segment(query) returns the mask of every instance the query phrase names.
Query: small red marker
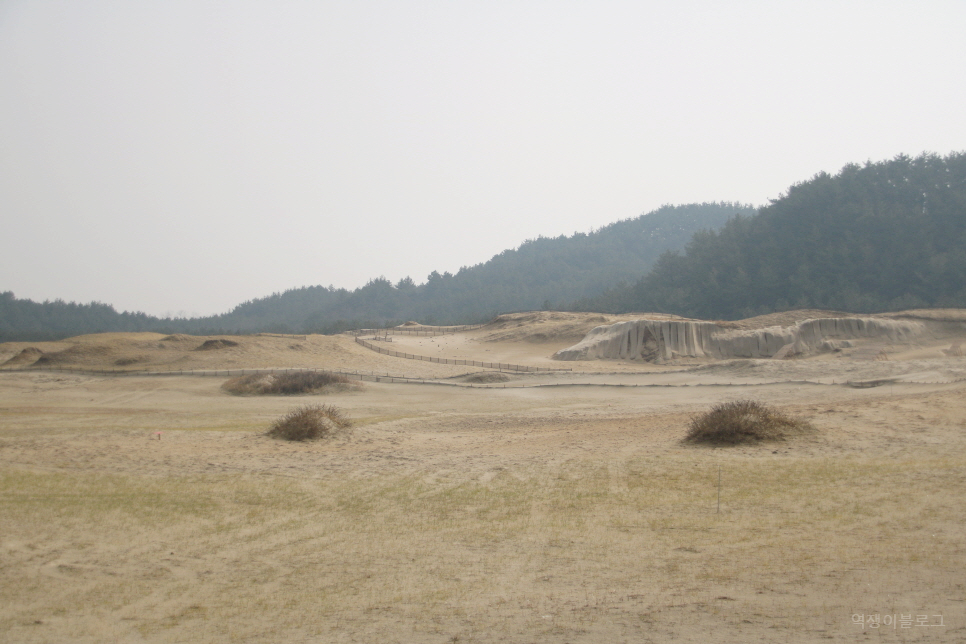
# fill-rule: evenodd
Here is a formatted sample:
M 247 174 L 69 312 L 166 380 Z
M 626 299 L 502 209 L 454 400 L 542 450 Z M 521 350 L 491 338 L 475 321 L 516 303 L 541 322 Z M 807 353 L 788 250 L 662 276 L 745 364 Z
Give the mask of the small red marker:
M 155 432 L 155 435 L 157 435 L 159 441 L 161 440 L 161 436 L 162 432 L 158 431 L 160 432 Z

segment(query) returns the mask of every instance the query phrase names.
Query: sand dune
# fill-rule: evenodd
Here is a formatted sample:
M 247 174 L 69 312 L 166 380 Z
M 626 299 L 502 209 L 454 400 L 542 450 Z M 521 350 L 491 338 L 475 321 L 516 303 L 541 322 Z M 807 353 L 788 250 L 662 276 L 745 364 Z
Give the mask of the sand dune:
M 0 641 L 406 642 L 837 641 L 871 636 L 888 641 L 950 642 L 964 639 L 966 484 L 966 358 L 949 353 L 954 337 L 897 338 L 880 344 L 886 359 L 866 359 L 859 347 L 786 360 L 681 358 L 658 364 L 618 359 L 575 362 L 571 372 L 513 373 L 390 357 L 364 348 L 350 336 L 164 336 L 156 334 L 103 334 L 49 343 L 0 344 L 0 503 Z M 593 327 L 636 317 L 537 312 L 504 316 L 479 329 L 431 336 L 383 333 L 384 344 L 427 357 L 562 366 L 552 354 L 579 341 Z M 220 388 L 226 377 L 84 375 L 83 368 L 168 371 L 289 367 L 411 375 L 434 383 L 412 384 L 367 380 L 362 388 L 315 396 L 231 396 Z M 750 397 L 812 422 L 818 433 L 791 441 L 723 449 L 685 446 L 681 441 L 690 417 L 719 402 Z M 265 437 L 270 422 L 301 403 L 335 403 L 356 421 L 353 430 L 330 441 L 294 445 Z M 811 317 L 785 316 L 732 323 L 736 329 L 792 324 Z M 959 322 L 962 311 L 882 316 Z M 911 616 L 908 627 L 870 629 L 866 620 Z M 198 352 L 205 342 L 221 338 L 238 343 Z M 30 346 L 42 352 L 9 363 Z

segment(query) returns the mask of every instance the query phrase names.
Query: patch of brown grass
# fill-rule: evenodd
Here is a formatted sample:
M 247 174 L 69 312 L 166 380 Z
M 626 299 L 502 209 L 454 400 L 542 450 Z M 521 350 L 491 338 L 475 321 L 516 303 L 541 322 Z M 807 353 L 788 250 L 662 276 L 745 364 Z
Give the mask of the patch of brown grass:
M 253 374 L 231 379 L 222 384 L 222 388 L 235 395 L 292 395 L 316 393 L 324 393 L 330 391 L 340 391 L 352 388 L 361 388 L 361 383 L 335 373 L 321 371 L 295 371 L 276 374 Z
M 239 343 L 235 341 L 226 339 L 210 339 L 212 340 L 207 340 L 201 345 L 194 350 L 199 351 L 216 350 L 226 348 L 239 346 Z
M 19 353 L 5 362 L 4 366 L 22 366 L 35 363 L 43 354 L 44 352 L 37 348 L 33 347 L 27 347 Z
M 275 421 L 267 433 L 270 437 L 292 441 L 302 441 L 326 438 L 339 431 L 351 427 L 351 422 L 342 410 L 336 407 L 327 405 L 308 405 L 297 408 L 288 414 Z
M 78 344 L 57 352 L 44 353 L 34 362 L 35 366 L 83 365 L 103 361 L 115 353 L 111 347 L 99 344 L 87 345 Z
M 790 436 L 815 430 L 809 422 L 792 418 L 757 401 L 751 400 L 739 400 L 718 404 L 707 412 L 692 419 L 685 441 L 695 443 L 722 444 L 734 444 L 784 440 Z
M 463 381 L 469 383 L 477 383 L 481 384 L 507 382 L 511 379 L 507 375 L 499 372 L 482 372 L 480 373 L 472 374 L 463 378 Z

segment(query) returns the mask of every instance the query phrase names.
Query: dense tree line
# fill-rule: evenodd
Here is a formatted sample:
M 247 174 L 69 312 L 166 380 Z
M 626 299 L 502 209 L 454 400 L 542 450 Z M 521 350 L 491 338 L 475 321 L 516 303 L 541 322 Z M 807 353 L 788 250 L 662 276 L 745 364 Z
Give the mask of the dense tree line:
M 112 306 L 96 302 L 81 304 L 59 300 L 37 303 L 30 300 L 16 298 L 12 292 L 2 292 L 0 296 L 0 341 L 33 340 L 52 340 L 70 336 L 107 331 L 140 331 L 154 329 L 159 320 L 142 313 L 118 313 Z
M 822 173 L 793 187 L 752 217 L 736 216 L 719 230 L 696 232 L 682 253 L 670 250 L 634 285 L 614 289 L 576 303 L 573 308 L 617 312 L 643 311 L 668 312 L 699 318 L 737 319 L 779 310 L 798 308 L 819 308 L 866 312 L 924 307 L 966 307 L 966 153 L 945 156 L 925 155 L 913 158 L 904 155 L 887 162 L 846 165 L 836 176 Z
M 663 207 L 653 212 L 606 226 L 594 232 L 528 240 L 516 249 L 507 250 L 479 265 L 461 268 L 456 274 L 433 272 L 418 286 L 410 277 L 393 284 L 383 277 L 370 280 L 366 285 L 353 291 L 318 286 L 300 288 L 241 304 L 226 315 L 210 319 L 207 323 L 246 330 L 282 323 L 293 329 L 313 331 L 334 331 L 351 321 L 375 324 L 413 319 L 430 325 L 483 322 L 502 312 L 559 307 L 580 297 L 585 297 L 635 278 L 650 268 L 664 250 L 682 248 L 696 231 L 719 227 L 736 214 L 754 214 L 754 207 L 725 203 Z
M 240 304 L 224 315 L 189 319 L 160 319 L 140 313 L 117 313 L 111 306 L 99 303 L 79 304 L 60 301 L 39 303 L 15 298 L 12 292 L 0 296 L 0 341 L 59 338 L 86 333 L 112 331 L 157 331 L 166 333 L 307 332 L 334 333 L 353 328 L 375 327 L 413 319 L 426 324 L 451 324 L 483 322 L 502 312 L 557 307 L 634 279 L 648 270 L 665 250 L 682 248 L 696 231 L 715 229 L 736 215 L 752 215 L 754 207 L 728 203 L 665 206 L 651 213 L 611 224 L 593 232 L 528 240 L 516 249 L 507 250 L 478 265 L 461 268 L 456 274 L 433 271 L 422 285 L 407 277 L 394 284 L 382 276 L 371 280 L 364 286 L 353 290 L 321 286 L 302 287 Z

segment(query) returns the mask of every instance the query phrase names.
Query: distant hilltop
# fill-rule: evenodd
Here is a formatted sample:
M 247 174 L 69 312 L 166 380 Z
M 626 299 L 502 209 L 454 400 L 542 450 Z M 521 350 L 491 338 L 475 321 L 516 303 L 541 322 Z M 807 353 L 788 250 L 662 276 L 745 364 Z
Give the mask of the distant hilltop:
M 846 165 L 837 175 L 822 173 L 790 187 L 787 193 L 761 208 L 727 202 L 670 206 L 587 233 L 529 240 L 476 266 L 461 268 L 456 274 L 432 272 L 422 285 L 407 277 L 394 284 L 382 276 L 353 291 L 322 286 L 305 287 L 242 303 L 224 315 L 187 319 L 162 319 L 139 313 L 118 313 L 108 304 L 22 301 L 9 292 L 0 294 L 0 341 L 57 339 L 80 334 L 114 331 L 209 334 L 256 333 L 336 333 L 350 329 L 386 327 L 411 320 L 426 324 L 471 324 L 485 322 L 500 313 L 541 309 L 621 314 L 643 310 L 700 319 L 734 320 L 794 309 L 840 310 L 859 314 L 929 307 L 966 307 L 966 154 L 901 156 L 885 162 Z

